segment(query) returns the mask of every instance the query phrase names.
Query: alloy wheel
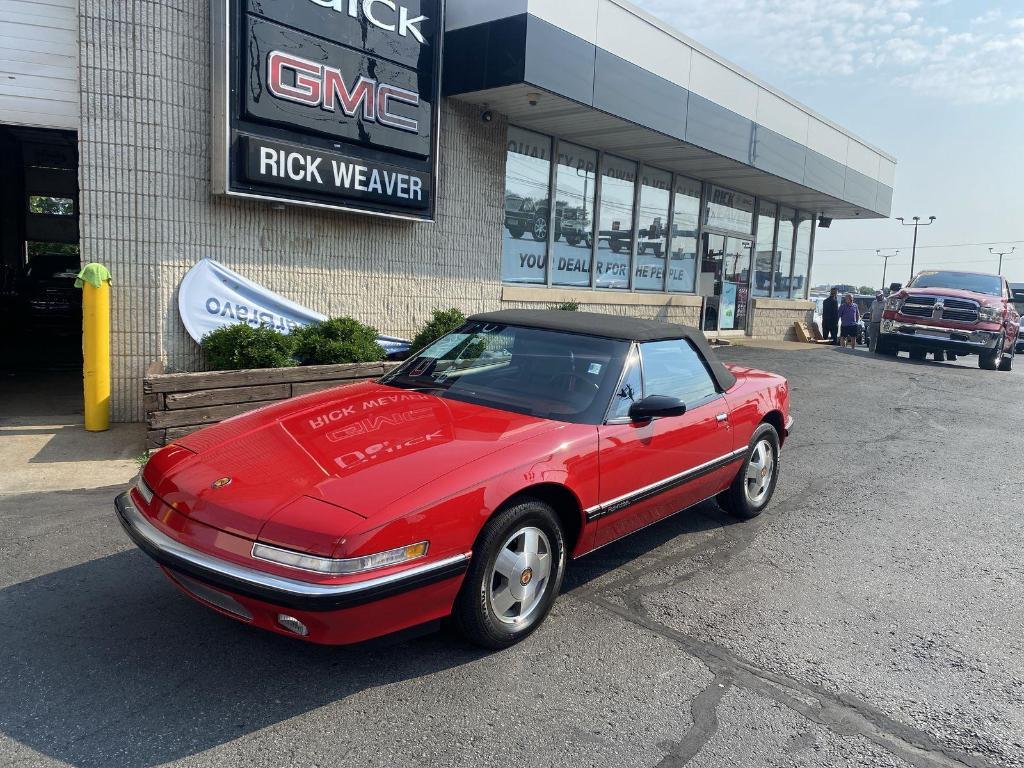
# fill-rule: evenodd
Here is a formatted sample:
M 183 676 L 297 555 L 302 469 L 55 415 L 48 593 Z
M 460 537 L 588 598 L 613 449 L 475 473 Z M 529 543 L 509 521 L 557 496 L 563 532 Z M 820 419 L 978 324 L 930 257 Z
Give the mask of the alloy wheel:
M 532 232 L 534 239 L 540 241 L 547 241 L 548 227 L 546 218 L 542 216 L 538 216 L 534 221 Z
M 550 542 L 544 531 L 533 526 L 522 528 L 514 532 L 500 548 L 490 575 L 488 595 L 490 605 L 496 618 L 504 624 L 520 625 L 529 621 L 543 602 L 552 569 L 552 552 Z
M 771 488 L 775 470 L 775 452 L 769 441 L 764 439 L 756 443 L 747 466 L 745 489 L 747 497 L 750 503 L 756 507 L 763 503 Z

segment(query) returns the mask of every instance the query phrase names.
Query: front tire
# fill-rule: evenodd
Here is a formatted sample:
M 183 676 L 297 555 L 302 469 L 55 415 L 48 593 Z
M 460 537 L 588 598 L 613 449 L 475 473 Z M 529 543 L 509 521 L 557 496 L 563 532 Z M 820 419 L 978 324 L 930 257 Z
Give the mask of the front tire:
M 1013 362 L 1016 352 L 1016 348 L 1014 347 L 1009 355 L 1004 355 L 1001 360 L 998 367 L 1000 371 L 1008 372 L 1012 371 Z
M 1004 340 L 1001 335 L 994 348 L 991 352 L 983 353 L 979 354 L 978 364 L 981 369 L 994 371 L 1000 366 L 1003 356 L 1003 350 Z
M 565 568 L 566 552 L 564 534 L 557 516 L 550 506 L 536 499 L 523 498 L 497 514 L 485 525 L 474 548 L 473 558 L 453 610 L 454 625 L 465 638 L 478 645 L 494 650 L 506 648 L 524 639 L 543 622 L 560 590 Z
M 719 495 L 718 500 L 723 509 L 730 514 L 741 519 L 751 519 L 760 515 L 770 502 L 777 484 L 779 472 L 780 440 L 775 428 L 769 424 L 761 424 L 751 438 L 747 454 L 739 472 L 729 489 Z
M 912 349 L 909 353 L 910 359 L 916 361 L 925 361 L 927 356 L 927 351 L 919 349 Z

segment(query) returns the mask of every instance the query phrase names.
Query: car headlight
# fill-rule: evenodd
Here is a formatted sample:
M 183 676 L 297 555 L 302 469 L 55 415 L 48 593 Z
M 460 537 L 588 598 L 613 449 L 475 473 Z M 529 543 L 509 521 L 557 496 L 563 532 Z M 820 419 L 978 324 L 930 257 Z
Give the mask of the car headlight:
M 345 559 L 327 558 L 255 543 L 251 552 L 254 558 L 297 569 L 329 575 L 349 575 L 378 569 L 407 562 L 425 557 L 429 546 L 428 541 L 362 557 Z
M 904 303 L 904 299 L 898 296 L 891 296 L 886 301 L 885 306 L 885 310 L 890 311 L 900 311 Z
M 978 309 L 979 320 L 983 322 L 993 322 L 998 323 L 1003 321 L 1003 310 L 1001 307 L 991 306 L 983 306 Z

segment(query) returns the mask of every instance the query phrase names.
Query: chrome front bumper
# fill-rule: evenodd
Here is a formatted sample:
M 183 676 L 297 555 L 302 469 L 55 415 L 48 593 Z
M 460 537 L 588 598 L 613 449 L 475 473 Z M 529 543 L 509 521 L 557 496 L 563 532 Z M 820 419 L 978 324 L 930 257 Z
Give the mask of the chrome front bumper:
M 115 507 L 119 521 L 131 540 L 149 556 L 167 568 L 212 586 L 278 606 L 310 611 L 329 611 L 368 603 L 459 575 L 468 569 L 470 554 L 463 554 L 424 564 L 396 573 L 343 584 L 319 584 L 281 577 L 259 570 L 238 565 L 212 556 L 189 547 L 168 536 L 154 526 L 135 505 L 128 491 L 116 497 Z
M 970 331 L 946 328 L 897 320 L 883 320 L 880 327 L 881 333 L 895 340 L 921 343 L 936 342 L 940 345 L 945 344 L 974 348 L 979 351 L 993 350 L 997 344 L 998 333 L 984 330 L 974 330 Z

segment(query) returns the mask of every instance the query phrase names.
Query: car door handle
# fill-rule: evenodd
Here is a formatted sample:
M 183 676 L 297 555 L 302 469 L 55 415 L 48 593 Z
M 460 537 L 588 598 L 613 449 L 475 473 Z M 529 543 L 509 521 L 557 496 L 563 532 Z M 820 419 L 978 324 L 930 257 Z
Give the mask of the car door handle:
M 716 421 L 720 423 L 727 422 L 729 417 L 727 413 L 721 413 L 716 416 Z

